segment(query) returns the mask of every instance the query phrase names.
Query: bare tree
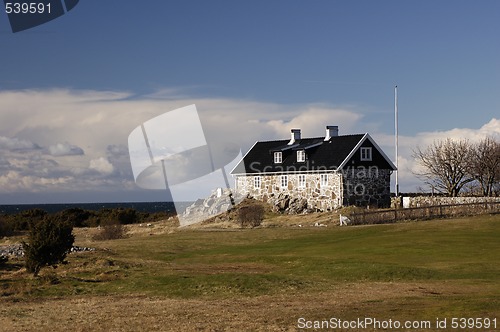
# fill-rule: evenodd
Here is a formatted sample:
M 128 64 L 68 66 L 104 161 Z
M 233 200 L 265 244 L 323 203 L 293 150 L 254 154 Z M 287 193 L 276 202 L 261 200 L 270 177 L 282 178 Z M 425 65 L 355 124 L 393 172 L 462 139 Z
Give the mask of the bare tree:
M 483 196 L 492 196 L 499 185 L 500 179 L 500 143 L 492 137 L 487 137 L 473 146 L 472 153 L 472 167 L 471 172 L 473 176 L 478 182 L 480 185 Z
M 475 180 L 471 175 L 471 166 L 472 146 L 468 140 L 453 140 L 449 138 L 445 140 L 436 140 L 423 151 L 418 147 L 414 152 L 413 156 L 422 167 L 422 171 L 416 174 L 428 185 L 439 192 L 446 193 L 452 197 L 456 197 L 465 185 Z

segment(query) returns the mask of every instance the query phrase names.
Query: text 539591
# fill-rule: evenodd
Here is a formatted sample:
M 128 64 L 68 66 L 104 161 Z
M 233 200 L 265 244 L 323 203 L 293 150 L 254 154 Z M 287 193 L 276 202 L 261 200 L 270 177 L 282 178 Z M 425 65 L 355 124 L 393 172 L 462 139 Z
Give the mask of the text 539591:
M 51 4 L 50 2 L 46 4 L 41 2 L 5 2 L 5 10 L 7 14 L 51 14 Z

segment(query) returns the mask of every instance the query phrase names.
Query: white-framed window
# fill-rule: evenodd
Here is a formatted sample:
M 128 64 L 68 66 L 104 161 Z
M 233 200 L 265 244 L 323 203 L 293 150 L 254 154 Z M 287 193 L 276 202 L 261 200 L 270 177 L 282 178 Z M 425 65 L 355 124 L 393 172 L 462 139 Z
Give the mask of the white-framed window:
M 322 187 L 326 187 L 328 184 L 328 174 L 320 174 L 320 186 Z
M 288 176 L 286 175 L 281 175 L 281 187 L 283 188 L 287 188 L 288 186 Z
M 361 161 L 372 161 L 372 148 L 370 147 L 361 147 L 360 150 L 361 157 Z
M 274 152 L 274 163 L 282 163 L 282 152 Z
M 254 176 L 254 189 L 260 189 L 261 187 L 261 177 L 259 176 Z
M 297 153 L 297 162 L 305 162 L 305 151 L 303 150 L 298 150 Z
M 301 188 L 305 188 L 306 186 L 306 175 L 304 174 L 299 174 L 298 177 L 298 187 Z

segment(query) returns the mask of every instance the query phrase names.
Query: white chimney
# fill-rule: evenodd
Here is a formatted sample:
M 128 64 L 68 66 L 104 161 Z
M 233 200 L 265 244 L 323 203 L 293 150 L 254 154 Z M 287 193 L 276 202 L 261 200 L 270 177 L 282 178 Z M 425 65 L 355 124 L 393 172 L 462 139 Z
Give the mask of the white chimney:
M 291 139 L 288 145 L 290 145 L 294 144 L 296 140 L 300 140 L 301 138 L 301 130 L 299 129 L 291 129 Z
M 338 130 L 339 132 L 338 126 L 326 126 L 326 133 L 324 141 L 329 141 L 331 137 L 337 137 L 338 135 Z

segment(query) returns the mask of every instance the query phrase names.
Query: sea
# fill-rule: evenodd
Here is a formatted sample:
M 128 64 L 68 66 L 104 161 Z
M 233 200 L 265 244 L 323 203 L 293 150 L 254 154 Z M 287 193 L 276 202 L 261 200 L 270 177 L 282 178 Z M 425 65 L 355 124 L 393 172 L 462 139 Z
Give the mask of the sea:
M 28 210 L 37 209 L 42 209 L 49 213 L 54 213 L 72 208 L 80 208 L 85 210 L 98 211 L 102 209 L 127 208 L 132 208 L 139 212 L 147 212 L 151 213 L 160 212 L 176 212 L 174 202 L 127 202 L 125 203 L 76 203 L 54 204 L 29 204 L 7 205 L 0 205 L 0 215 L 14 214 Z M 175 204 L 183 210 L 193 202 L 182 202 Z

